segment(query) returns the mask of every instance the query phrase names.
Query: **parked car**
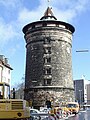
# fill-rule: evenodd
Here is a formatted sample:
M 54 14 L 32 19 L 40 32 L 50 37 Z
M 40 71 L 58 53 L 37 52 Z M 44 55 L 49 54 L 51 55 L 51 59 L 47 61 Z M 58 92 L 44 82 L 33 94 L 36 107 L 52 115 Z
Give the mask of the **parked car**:
M 68 102 L 66 105 L 66 109 L 70 111 L 74 114 L 77 114 L 78 113 L 80 108 L 79 109 L 79 104 L 76 102 Z
M 41 117 L 37 115 L 41 112 L 39 110 L 30 108 L 30 120 L 41 120 Z
M 39 111 L 42 113 L 49 113 L 50 109 L 48 108 L 44 107 Z

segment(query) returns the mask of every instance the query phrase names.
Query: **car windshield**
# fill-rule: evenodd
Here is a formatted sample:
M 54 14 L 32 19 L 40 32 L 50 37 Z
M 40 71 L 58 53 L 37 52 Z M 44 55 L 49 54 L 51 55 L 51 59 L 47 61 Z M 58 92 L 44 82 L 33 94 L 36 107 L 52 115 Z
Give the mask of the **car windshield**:
M 33 113 L 38 113 L 38 111 L 32 110 L 30 110 L 31 115 Z
M 76 108 L 78 106 L 75 104 L 68 104 L 67 107 L 69 108 L 73 107 Z

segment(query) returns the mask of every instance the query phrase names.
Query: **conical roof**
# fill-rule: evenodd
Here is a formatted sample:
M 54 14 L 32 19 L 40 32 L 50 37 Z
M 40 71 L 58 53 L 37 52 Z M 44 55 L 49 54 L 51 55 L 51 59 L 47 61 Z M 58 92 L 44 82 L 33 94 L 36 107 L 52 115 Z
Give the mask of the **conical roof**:
M 48 7 L 44 14 L 44 16 L 39 20 L 57 20 L 57 19 L 54 15 L 52 11 L 52 8 Z

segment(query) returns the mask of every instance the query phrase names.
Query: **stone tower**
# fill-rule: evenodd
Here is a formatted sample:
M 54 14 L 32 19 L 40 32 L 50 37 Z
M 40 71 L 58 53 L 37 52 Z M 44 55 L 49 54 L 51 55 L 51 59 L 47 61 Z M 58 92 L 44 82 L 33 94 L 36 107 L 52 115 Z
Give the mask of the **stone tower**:
M 25 83 L 25 96 L 24 94 L 25 99 L 29 101 L 29 100 L 32 101 L 34 107 L 46 106 L 45 105 L 45 104 L 47 100 L 52 101 L 52 104 L 57 104 L 62 103 L 68 101 L 74 101 L 74 89 L 72 75 L 72 34 L 73 34 L 75 30 L 73 26 L 65 22 L 59 21 L 57 19 L 54 15 L 51 8 L 49 7 L 48 7 L 44 14 L 44 16 L 38 21 L 27 24 L 23 29 L 24 36 L 26 41 L 26 64 Z

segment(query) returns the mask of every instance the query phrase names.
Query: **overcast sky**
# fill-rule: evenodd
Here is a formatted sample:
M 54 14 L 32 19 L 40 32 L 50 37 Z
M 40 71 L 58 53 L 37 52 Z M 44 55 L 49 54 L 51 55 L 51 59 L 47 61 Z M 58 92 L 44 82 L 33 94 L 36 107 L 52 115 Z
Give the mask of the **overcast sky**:
M 75 33 L 73 34 L 72 49 L 72 59 L 73 75 L 73 79 L 80 79 L 83 74 L 88 81 L 90 78 L 90 67 L 89 69 L 90 63 L 90 52 L 86 53 L 76 53 L 76 50 L 86 49 L 90 50 L 90 4 L 90 0 L 50 0 L 49 4 L 47 1 L 49 0 L 0 0 L 0 54 L 2 54 L 9 59 L 9 63 L 13 69 L 12 74 L 12 85 L 13 85 L 22 81 L 22 78 L 25 73 L 25 64 L 26 50 L 25 46 L 26 44 L 24 38 L 24 34 L 22 33 L 22 29 L 26 24 L 39 20 L 43 15 L 48 6 L 52 7 L 52 10 L 56 18 L 61 21 L 67 22 L 71 24 L 75 27 Z

